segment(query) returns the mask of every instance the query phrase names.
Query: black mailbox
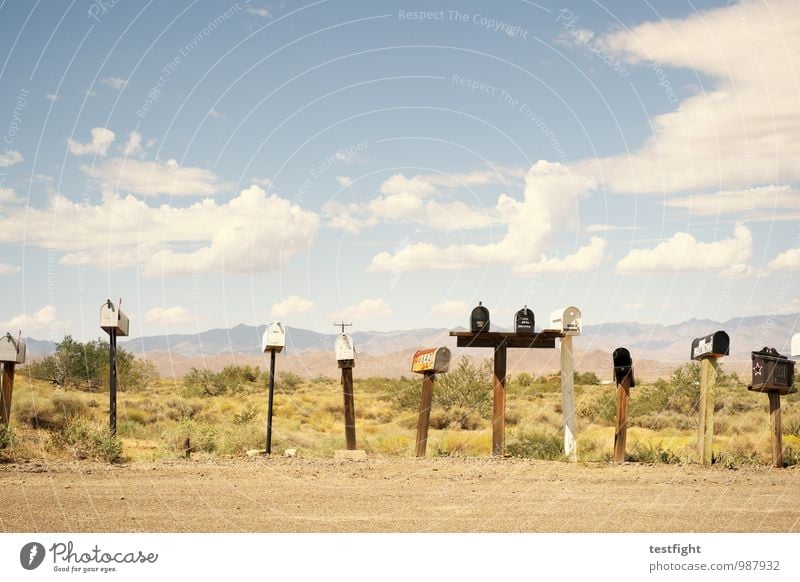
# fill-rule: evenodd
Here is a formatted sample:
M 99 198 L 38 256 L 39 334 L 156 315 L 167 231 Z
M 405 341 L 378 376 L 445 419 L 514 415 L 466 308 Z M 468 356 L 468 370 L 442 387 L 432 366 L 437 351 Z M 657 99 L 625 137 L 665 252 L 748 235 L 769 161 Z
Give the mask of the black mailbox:
M 514 323 L 514 331 L 519 334 L 533 334 L 535 325 L 535 317 L 533 312 L 525 306 L 516 313 Z
M 613 351 L 612 356 L 614 368 L 614 372 L 616 383 L 621 384 L 626 375 L 630 374 L 630 387 L 635 387 L 632 358 L 628 349 L 621 347 Z
M 704 337 L 696 338 L 692 341 L 691 352 L 691 360 L 701 360 L 706 358 L 726 356 L 729 355 L 730 341 L 728 334 L 723 331 L 718 331 Z
M 780 354 L 773 348 L 765 347 L 757 352 L 751 352 L 752 360 L 752 385 L 748 387 L 749 390 L 759 392 L 777 392 L 783 395 L 793 393 L 797 391 L 794 385 L 794 368 L 795 362 Z
M 487 308 L 483 306 L 481 301 L 479 305 L 472 310 L 470 321 L 470 328 L 473 333 L 476 333 L 484 331 L 489 331 L 490 327 L 490 321 L 489 312 Z

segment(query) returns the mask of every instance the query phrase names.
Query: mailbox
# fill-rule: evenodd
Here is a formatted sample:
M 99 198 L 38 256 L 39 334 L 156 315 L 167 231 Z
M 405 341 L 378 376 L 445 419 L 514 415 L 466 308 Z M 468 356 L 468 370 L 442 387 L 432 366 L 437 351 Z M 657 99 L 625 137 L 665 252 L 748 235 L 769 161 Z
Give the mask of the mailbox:
M 269 323 L 263 335 L 262 344 L 262 348 L 264 352 L 273 351 L 280 353 L 285 345 L 286 334 L 284 325 L 278 321 L 274 321 Z
M 718 331 L 709 335 L 693 339 L 691 347 L 691 359 L 696 360 L 700 360 L 711 357 L 720 357 L 729 355 L 730 341 L 728 334 L 723 331 Z
M 354 367 L 355 353 L 355 348 L 351 337 L 345 334 L 343 334 L 335 340 L 335 353 L 337 362 L 339 368 L 350 368 Z
M 128 336 L 129 330 L 129 318 L 116 306 L 109 300 L 100 307 L 100 327 L 109 334 L 112 330 L 116 330 L 116 336 L 121 337 Z
M 420 350 L 413 355 L 411 371 L 417 373 L 433 372 L 436 373 L 445 373 L 449 370 L 449 366 L 451 358 L 451 351 L 446 347 L 433 348 Z
M 747 389 L 756 392 L 777 392 L 784 395 L 796 392 L 794 385 L 794 368 L 795 362 L 780 354 L 773 348 L 765 347 L 757 352 L 751 352 L 752 360 L 752 385 Z
M 550 329 L 571 336 L 581 335 L 582 326 L 581 311 L 576 307 L 572 306 L 568 306 L 552 312 L 550 320 Z
M 478 333 L 484 331 L 488 332 L 490 329 L 490 318 L 488 309 L 481 304 L 483 303 L 479 301 L 479 305 L 472 310 L 470 321 L 470 328 L 473 333 Z
M 519 334 L 533 334 L 535 325 L 535 317 L 533 312 L 525 306 L 516 313 L 514 321 L 514 331 Z
M 635 387 L 632 357 L 628 349 L 621 347 L 614 350 L 612 355 L 614 370 L 615 380 L 618 385 L 622 382 L 626 375 L 630 374 L 630 387 Z
M 800 333 L 793 335 L 791 342 L 791 356 L 800 356 Z
M 8 332 L 4 337 L 0 337 L 0 362 L 6 362 L 18 364 L 25 364 L 26 348 L 25 342 L 20 339 L 16 339 Z

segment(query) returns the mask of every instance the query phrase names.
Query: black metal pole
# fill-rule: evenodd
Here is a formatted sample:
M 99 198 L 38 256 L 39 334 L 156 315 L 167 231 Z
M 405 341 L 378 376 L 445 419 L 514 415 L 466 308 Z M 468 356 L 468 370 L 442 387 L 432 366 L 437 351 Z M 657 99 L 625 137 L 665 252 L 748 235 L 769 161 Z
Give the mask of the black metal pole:
M 110 408 L 109 412 L 110 418 L 110 433 L 112 437 L 116 436 L 116 402 L 117 380 L 116 351 L 116 329 L 112 328 L 109 330 L 110 338 L 110 347 L 109 351 L 110 357 L 109 361 L 110 369 Z
M 276 360 L 275 350 L 270 350 L 270 366 L 269 379 L 268 400 L 267 423 L 267 430 L 265 454 L 270 456 L 271 452 L 272 425 L 273 409 L 274 382 L 275 374 L 275 358 Z

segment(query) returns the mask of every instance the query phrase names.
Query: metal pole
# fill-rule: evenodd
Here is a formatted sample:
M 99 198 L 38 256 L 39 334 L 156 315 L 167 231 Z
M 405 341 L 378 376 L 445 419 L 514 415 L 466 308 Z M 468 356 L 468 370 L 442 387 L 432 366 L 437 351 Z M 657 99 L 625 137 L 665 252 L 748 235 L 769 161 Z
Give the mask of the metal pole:
M 116 424 L 117 408 L 116 404 L 117 378 L 116 353 L 116 328 L 111 328 L 109 332 L 110 336 L 110 347 L 109 351 L 110 357 L 109 361 L 110 369 L 110 375 L 109 379 L 110 387 L 110 408 L 109 412 L 110 420 L 110 433 L 112 437 L 116 437 Z
M 770 421 L 771 443 L 773 466 L 779 468 L 783 468 L 783 451 L 782 438 L 780 393 L 775 391 L 768 392 L 769 401 Z
M 275 363 L 276 359 L 275 350 L 270 350 L 270 368 L 269 377 L 268 400 L 267 423 L 267 429 L 265 455 L 271 455 L 271 450 L 272 427 L 273 405 L 274 386 L 275 370 Z

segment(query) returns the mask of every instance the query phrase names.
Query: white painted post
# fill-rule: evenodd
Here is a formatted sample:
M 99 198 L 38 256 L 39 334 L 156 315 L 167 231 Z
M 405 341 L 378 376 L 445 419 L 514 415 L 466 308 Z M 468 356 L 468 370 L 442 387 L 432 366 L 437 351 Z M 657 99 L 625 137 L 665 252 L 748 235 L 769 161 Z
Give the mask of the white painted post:
M 572 336 L 568 335 L 560 339 L 561 375 L 562 408 L 564 431 L 564 454 L 572 461 L 577 461 L 577 452 L 576 433 L 577 435 L 574 387 L 574 364 Z

